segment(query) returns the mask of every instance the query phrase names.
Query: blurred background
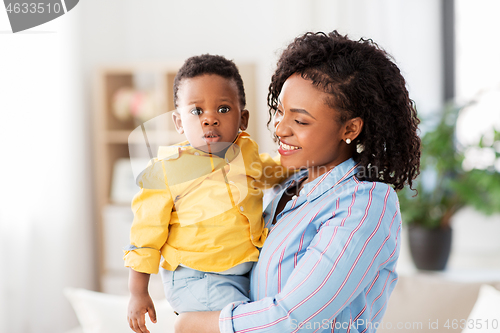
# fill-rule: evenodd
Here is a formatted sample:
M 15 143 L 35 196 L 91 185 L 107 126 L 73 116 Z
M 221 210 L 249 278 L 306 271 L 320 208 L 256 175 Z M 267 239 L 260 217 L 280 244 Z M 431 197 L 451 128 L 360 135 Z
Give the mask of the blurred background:
M 460 128 L 462 140 L 473 140 L 499 122 L 500 47 L 496 40 L 500 26 L 500 2 L 492 0 L 255 0 L 250 2 L 223 0 L 203 1 L 135 0 L 82 0 L 72 11 L 57 19 L 24 32 L 12 34 L 6 12 L 0 9 L 0 169 L 3 180 L 0 197 L 0 332 L 64 332 L 77 325 L 77 320 L 62 292 L 65 287 L 78 287 L 114 293 L 126 292 L 126 270 L 121 267 L 121 247 L 125 246 L 131 213 L 127 203 L 131 176 L 128 163 L 128 135 L 137 124 L 136 119 L 121 118 L 115 97 L 121 88 L 134 88 L 136 93 L 152 91 L 160 107 L 154 114 L 169 111 L 170 97 L 167 92 L 176 69 L 187 57 L 204 53 L 219 54 L 240 63 L 249 97 L 250 132 L 259 144 L 261 151 L 276 154 L 275 146 L 267 129 L 267 88 L 280 51 L 297 36 L 307 31 L 338 31 L 353 38 L 371 38 L 392 55 L 406 78 L 411 97 L 423 117 L 441 111 L 447 101 L 455 100 L 458 104 L 485 97 L 478 108 L 470 109 Z M 451 274 L 500 275 L 499 215 L 484 216 L 466 207 L 453 218 L 454 239 L 447 271 Z M 399 266 L 402 273 L 413 274 L 415 270 L 404 238 Z

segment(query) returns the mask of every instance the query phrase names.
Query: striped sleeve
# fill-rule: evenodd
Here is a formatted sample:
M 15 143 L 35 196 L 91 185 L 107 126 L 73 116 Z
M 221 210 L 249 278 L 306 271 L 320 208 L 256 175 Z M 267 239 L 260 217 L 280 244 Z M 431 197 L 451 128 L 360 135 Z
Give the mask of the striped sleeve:
M 383 315 L 390 292 L 394 286 L 394 269 L 399 251 L 398 242 L 400 230 L 400 217 L 396 193 L 389 187 L 383 183 L 358 182 L 353 190 L 337 197 L 330 205 L 331 217 L 321 224 L 312 240 L 303 246 L 307 249 L 297 262 L 291 274 L 286 277 L 282 287 L 278 294 L 248 304 L 232 304 L 223 309 L 220 318 L 220 328 L 222 332 L 265 332 L 332 331 L 332 325 L 337 325 L 341 329 L 334 332 L 362 332 L 363 328 L 358 322 L 354 328 L 353 321 L 379 321 Z M 279 250 L 275 255 L 280 256 Z

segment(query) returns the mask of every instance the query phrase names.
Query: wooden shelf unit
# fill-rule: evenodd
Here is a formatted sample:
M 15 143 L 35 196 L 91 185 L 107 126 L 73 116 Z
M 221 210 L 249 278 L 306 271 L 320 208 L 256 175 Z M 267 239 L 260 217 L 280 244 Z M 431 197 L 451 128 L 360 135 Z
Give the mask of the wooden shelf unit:
M 181 63 L 155 65 L 143 64 L 133 64 L 125 66 L 108 66 L 98 69 L 95 75 L 94 84 L 95 92 L 93 144 L 94 154 L 94 200 L 96 227 L 95 237 L 97 249 L 97 260 L 98 288 L 102 291 L 109 291 L 109 286 L 114 284 L 108 277 L 119 276 L 123 281 L 123 277 L 128 271 L 118 262 L 121 250 L 110 249 L 109 243 L 121 247 L 127 244 L 125 229 L 129 228 L 131 221 L 130 203 L 116 202 L 112 198 L 113 174 L 117 161 L 130 158 L 129 149 L 129 137 L 133 140 L 131 134 L 140 124 L 131 117 L 127 120 L 118 119 L 113 113 L 113 100 L 116 93 L 123 88 L 131 88 L 144 91 L 152 91 L 158 95 L 158 106 L 152 118 L 174 110 L 173 95 L 173 81 Z M 158 129 L 162 134 L 172 135 L 172 142 L 161 142 L 171 144 L 180 139 L 173 126 L 167 123 L 164 128 Z M 105 214 L 105 209 L 110 206 L 116 206 L 110 210 L 114 212 L 122 210 L 123 213 Z M 125 219 L 123 223 L 115 221 L 106 221 L 106 219 Z M 106 223 L 113 227 L 122 229 L 115 233 Z M 114 255 L 108 255 L 112 250 Z

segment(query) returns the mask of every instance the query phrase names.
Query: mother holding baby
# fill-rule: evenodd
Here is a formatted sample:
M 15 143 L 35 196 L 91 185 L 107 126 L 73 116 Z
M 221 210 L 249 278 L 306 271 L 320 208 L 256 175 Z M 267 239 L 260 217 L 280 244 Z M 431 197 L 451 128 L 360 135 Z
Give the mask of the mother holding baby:
M 176 324 L 176 332 L 373 332 L 383 317 L 389 298 L 398 278 L 395 270 L 400 248 L 401 217 L 396 192 L 412 182 L 419 172 L 420 140 L 417 134 L 418 117 L 401 73 L 388 54 L 370 40 L 354 41 L 334 31 L 330 33 L 307 33 L 295 39 L 282 53 L 269 88 L 268 103 L 282 165 L 298 171 L 270 193 L 263 214 L 269 234 L 260 252 L 259 260 L 250 272 L 250 302 L 235 302 L 227 305 L 221 311 L 180 313 Z

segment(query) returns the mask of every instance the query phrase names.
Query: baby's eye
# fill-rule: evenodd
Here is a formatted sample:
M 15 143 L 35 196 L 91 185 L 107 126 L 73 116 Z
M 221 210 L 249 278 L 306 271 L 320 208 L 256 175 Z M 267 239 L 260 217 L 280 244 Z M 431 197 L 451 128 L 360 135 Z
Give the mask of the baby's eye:
M 226 113 L 230 111 L 230 108 L 226 106 L 221 106 L 218 110 L 219 113 Z
M 197 116 L 201 115 L 203 111 L 199 108 L 192 108 L 194 109 L 190 110 L 190 113 Z

